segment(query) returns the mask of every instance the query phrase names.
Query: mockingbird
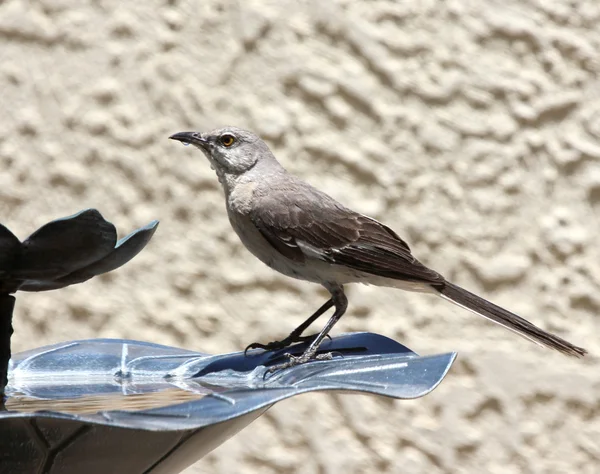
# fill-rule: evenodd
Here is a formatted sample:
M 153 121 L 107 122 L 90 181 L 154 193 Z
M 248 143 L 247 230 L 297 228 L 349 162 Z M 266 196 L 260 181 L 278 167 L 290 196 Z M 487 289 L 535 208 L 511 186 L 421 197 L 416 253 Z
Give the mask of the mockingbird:
M 227 211 L 231 225 L 247 249 L 269 267 L 287 276 L 321 284 L 330 292 L 331 298 L 285 339 L 267 344 L 252 343 L 248 348 L 279 349 L 296 342 L 312 340 L 308 348 L 299 358 L 288 354 L 289 361 L 274 368 L 283 368 L 303 363 L 315 358 L 330 358 L 332 354 L 317 354 L 318 347 L 347 309 L 348 301 L 344 293 L 344 284 L 356 282 L 434 294 L 501 325 L 532 341 L 571 356 L 583 356 L 587 351 L 541 329 L 524 319 L 446 280 L 443 276 L 419 262 L 411 253 L 409 246 L 391 229 L 382 223 L 347 208 L 328 195 L 290 174 L 281 166 L 265 143 L 254 133 L 234 127 L 227 127 L 207 133 L 183 132 L 174 134 L 169 138 L 196 146 L 205 154 L 224 189 Z M 319 334 L 311 336 L 301 336 L 304 330 L 332 306 L 336 310 Z

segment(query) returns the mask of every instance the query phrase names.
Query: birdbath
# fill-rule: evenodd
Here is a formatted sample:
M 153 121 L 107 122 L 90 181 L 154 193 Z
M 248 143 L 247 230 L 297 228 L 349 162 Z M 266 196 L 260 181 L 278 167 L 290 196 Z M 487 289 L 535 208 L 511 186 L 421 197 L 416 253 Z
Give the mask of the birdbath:
M 115 339 L 97 339 L 65 342 L 14 354 L 9 364 L 12 313 L 16 291 L 45 291 L 79 283 L 117 268 L 133 258 L 150 240 L 158 224 L 154 221 L 117 241 L 115 228 L 95 210 L 91 209 L 48 223 L 22 242 L 0 224 L 0 307 L 3 404 L 0 413 L 0 472 L 37 473 L 73 473 L 140 472 L 156 474 L 177 473 L 189 466 L 252 422 L 277 402 L 307 392 L 332 390 L 411 400 L 429 394 L 444 378 L 455 358 L 455 353 L 420 356 L 398 342 L 377 334 L 357 333 L 342 335 L 325 342 L 320 349 L 335 354 L 332 360 L 317 360 L 283 370 L 268 370 L 286 360 L 286 352 L 297 356 L 305 351 L 307 342 L 276 351 L 255 350 L 215 355 L 140 341 Z

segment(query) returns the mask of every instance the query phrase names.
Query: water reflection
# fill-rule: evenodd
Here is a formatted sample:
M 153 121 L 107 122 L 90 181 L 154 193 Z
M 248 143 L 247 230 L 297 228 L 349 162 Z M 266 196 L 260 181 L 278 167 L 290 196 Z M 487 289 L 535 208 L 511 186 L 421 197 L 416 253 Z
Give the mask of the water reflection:
M 173 405 L 194 400 L 198 400 L 209 394 L 212 390 L 197 390 L 191 391 L 178 388 L 170 388 L 165 390 L 143 393 L 124 394 L 120 393 L 110 393 L 98 395 L 87 395 L 75 398 L 51 400 L 31 397 L 24 394 L 13 394 L 6 400 L 5 405 L 6 410 L 24 412 L 50 411 L 77 414 L 93 414 L 101 411 L 116 410 L 136 411 Z

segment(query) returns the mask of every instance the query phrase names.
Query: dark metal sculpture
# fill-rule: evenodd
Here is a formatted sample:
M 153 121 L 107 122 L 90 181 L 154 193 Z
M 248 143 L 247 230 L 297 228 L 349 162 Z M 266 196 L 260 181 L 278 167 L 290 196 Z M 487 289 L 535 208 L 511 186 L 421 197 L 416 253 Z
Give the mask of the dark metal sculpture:
M 125 264 L 144 248 L 151 238 L 157 227 L 159 221 L 154 221 L 119 240 L 114 225 L 104 219 L 96 209 L 88 209 L 71 216 L 52 221 L 40 228 L 22 242 L 4 226 L 0 224 L 0 401 L 7 381 L 7 370 L 10 357 L 10 338 L 12 334 L 12 316 L 15 300 L 12 294 L 18 291 L 44 291 L 57 289 L 85 281 L 93 277 L 113 270 Z
M 180 472 L 252 422 L 276 402 L 302 393 L 331 390 L 363 393 L 402 399 L 411 399 L 426 395 L 442 381 L 455 357 L 454 353 L 421 357 L 393 340 L 372 333 L 355 333 L 337 337 L 324 343 L 323 350 L 335 352 L 333 360 L 316 361 L 273 373 L 268 368 L 285 360 L 284 353 L 301 354 L 307 347 L 305 343 L 272 352 L 255 351 L 218 355 L 211 355 L 143 342 L 105 339 L 67 342 L 16 354 L 13 360 L 7 391 L 6 412 L 0 413 L 0 472 L 49 474 L 122 472 L 159 474 Z

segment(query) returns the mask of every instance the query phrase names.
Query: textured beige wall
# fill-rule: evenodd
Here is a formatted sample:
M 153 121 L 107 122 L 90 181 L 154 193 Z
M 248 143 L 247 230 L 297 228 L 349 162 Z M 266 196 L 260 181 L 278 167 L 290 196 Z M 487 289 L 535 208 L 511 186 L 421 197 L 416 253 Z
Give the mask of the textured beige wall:
M 284 402 L 186 472 L 253 473 L 465 472 L 514 473 L 594 473 L 600 464 L 600 314 L 600 1 L 523 1 L 232 1 L 4 0 L 0 5 L 0 219 L 22 238 L 47 220 L 95 206 L 124 233 L 157 217 L 162 222 L 151 246 L 125 268 L 72 289 L 18 297 L 15 350 L 76 338 L 107 337 L 133 338 L 213 352 L 237 351 L 250 342 L 285 336 L 326 297 L 320 288 L 276 275 L 245 251 L 228 225 L 217 180 L 200 154 L 166 139 L 171 132 L 235 124 L 260 132 L 287 167 L 350 206 L 389 224 L 408 240 L 417 256 L 456 282 L 484 294 L 592 352 L 586 361 L 571 360 L 537 347 L 440 300 L 386 289 L 350 287 L 350 310 L 335 331 L 372 330 L 399 340 L 422 354 L 457 350 L 460 357 L 444 383 L 432 395 L 409 403 L 364 397 L 316 394 Z

